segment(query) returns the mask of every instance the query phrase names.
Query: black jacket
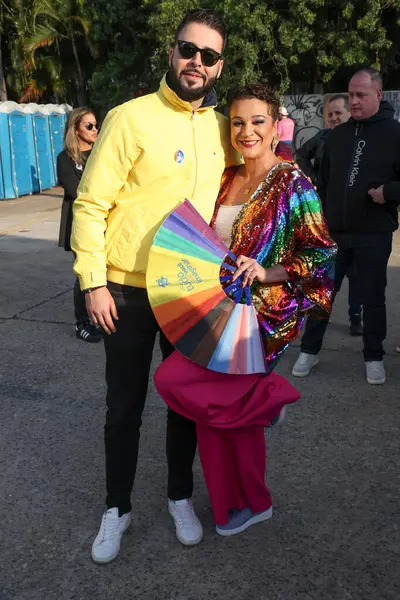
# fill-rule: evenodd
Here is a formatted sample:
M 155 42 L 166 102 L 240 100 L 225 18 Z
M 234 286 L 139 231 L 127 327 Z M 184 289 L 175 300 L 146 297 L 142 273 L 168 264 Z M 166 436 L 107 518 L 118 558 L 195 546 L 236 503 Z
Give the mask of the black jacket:
M 312 182 L 316 185 L 321 165 L 322 159 L 328 138 L 331 131 L 330 129 L 323 129 L 301 146 L 296 152 L 296 161 L 299 166 L 306 175 L 311 178 Z
M 73 211 L 72 211 L 73 203 L 77 196 L 77 189 L 82 176 L 85 164 L 78 164 L 72 160 L 64 149 L 57 157 L 57 177 L 60 184 L 64 189 L 64 198 L 62 206 L 58 246 L 62 247 L 67 251 L 71 250 L 70 243 Z M 86 162 L 92 150 L 82 152 Z
M 318 183 L 318 190 L 331 233 L 372 233 L 397 230 L 398 224 L 398 207 L 400 203 L 400 123 L 393 118 L 394 110 L 387 101 L 382 101 L 378 113 L 366 120 L 356 121 L 352 119 L 331 131 L 322 161 Z M 376 204 L 368 194 L 368 190 L 383 185 L 385 204 Z

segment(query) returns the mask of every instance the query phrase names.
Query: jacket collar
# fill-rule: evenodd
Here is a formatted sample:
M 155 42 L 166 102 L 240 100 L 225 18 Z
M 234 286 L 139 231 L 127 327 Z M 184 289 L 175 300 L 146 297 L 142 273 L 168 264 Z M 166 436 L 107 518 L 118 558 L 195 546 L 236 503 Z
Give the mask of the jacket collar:
M 379 107 L 378 111 L 373 115 L 367 119 L 356 120 L 351 117 L 350 119 L 356 126 L 358 122 L 362 124 L 368 123 L 390 119 L 394 118 L 395 111 L 391 104 L 387 100 L 382 100 Z
M 165 74 L 160 84 L 158 94 L 176 110 L 183 112 L 193 113 L 193 109 L 190 103 L 181 99 L 169 86 L 167 82 L 167 74 Z M 204 99 L 202 106 L 197 109 L 196 112 L 203 112 L 214 109 L 217 105 L 217 96 L 215 90 L 212 88 Z

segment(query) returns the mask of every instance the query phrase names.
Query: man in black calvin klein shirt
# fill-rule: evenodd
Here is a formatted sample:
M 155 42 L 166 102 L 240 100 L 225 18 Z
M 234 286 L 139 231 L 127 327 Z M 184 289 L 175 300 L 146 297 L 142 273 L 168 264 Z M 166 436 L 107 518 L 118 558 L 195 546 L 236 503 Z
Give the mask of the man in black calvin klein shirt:
M 350 264 L 354 261 L 360 281 L 364 324 L 364 356 L 368 383 L 377 385 L 385 382 L 383 342 L 386 336 L 386 316 L 385 293 L 387 281 L 387 266 L 391 251 L 393 233 L 398 227 L 398 208 L 400 201 L 400 123 L 394 120 L 394 110 L 388 102 L 382 100 L 382 77 L 377 70 L 366 68 L 357 72 L 350 81 L 349 90 L 351 119 L 331 132 L 322 161 L 318 188 L 331 235 L 338 245 L 335 279 L 335 292 L 339 291 L 344 277 Z M 300 355 L 293 368 L 293 376 L 306 377 L 317 363 L 328 321 L 308 319 L 302 342 Z

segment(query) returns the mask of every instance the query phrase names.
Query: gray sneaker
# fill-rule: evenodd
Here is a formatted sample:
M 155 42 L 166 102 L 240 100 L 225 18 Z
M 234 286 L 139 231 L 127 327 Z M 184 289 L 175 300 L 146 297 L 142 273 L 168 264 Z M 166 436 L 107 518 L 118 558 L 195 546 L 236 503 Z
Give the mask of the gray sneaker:
M 305 377 L 309 375 L 311 371 L 318 363 L 318 355 L 312 355 L 307 353 L 301 352 L 292 370 L 292 375 L 296 377 Z
M 386 379 L 385 370 L 384 366 L 383 361 L 366 361 L 366 368 L 367 380 L 369 384 L 374 385 L 380 385 L 384 384 Z
M 264 512 L 254 513 L 253 514 L 249 507 L 241 510 L 234 510 L 230 511 L 230 516 L 228 524 L 224 525 L 216 525 L 216 532 L 222 536 L 230 536 L 238 534 L 244 531 L 252 525 L 255 524 L 260 523 L 272 517 L 272 506 Z

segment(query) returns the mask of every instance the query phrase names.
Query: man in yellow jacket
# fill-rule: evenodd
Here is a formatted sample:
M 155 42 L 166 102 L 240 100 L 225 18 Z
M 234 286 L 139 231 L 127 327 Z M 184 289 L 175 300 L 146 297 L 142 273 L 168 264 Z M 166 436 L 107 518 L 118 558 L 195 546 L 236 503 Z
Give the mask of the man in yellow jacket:
M 187 197 L 208 222 L 211 218 L 224 167 L 237 161 L 230 145 L 226 118 L 214 111 L 217 99 L 212 85 L 221 75 L 226 35 L 223 22 L 210 11 L 199 9 L 190 12 L 179 25 L 169 57 L 170 67 L 157 92 L 125 103 L 109 112 L 85 170 L 75 203 L 71 245 L 77 256 L 74 269 L 86 294 L 86 304 L 93 322 L 103 327 L 106 355 L 107 411 L 105 430 L 107 509 L 103 515 L 100 530 L 92 546 L 92 559 L 98 563 L 110 562 L 119 554 L 121 538 L 131 521 L 131 494 L 136 470 L 142 412 L 147 392 L 150 364 L 158 327 L 150 307 L 145 286 L 145 279 L 149 250 L 155 233 L 166 216 Z M 197 445 L 195 424 L 169 410 L 167 423 L 168 507 L 175 523 L 177 537 L 186 546 L 201 542 L 203 531 L 192 505 L 193 478 L 192 467 Z M 161 347 L 164 357 L 173 350 L 165 338 L 161 337 Z

